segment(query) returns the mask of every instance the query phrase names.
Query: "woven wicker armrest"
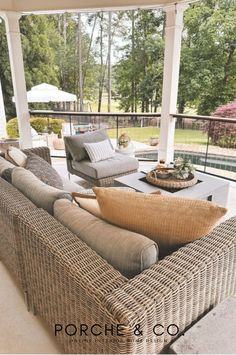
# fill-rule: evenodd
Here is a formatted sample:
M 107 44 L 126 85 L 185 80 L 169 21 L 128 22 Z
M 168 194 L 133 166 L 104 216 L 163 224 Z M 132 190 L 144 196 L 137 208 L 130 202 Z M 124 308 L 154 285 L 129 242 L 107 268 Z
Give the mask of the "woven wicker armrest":
M 51 160 L 50 149 L 48 147 L 44 146 L 40 147 L 38 147 L 26 149 L 22 150 L 26 155 L 30 153 L 33 153 L 39 156 L 45 160 L 50 164 L 51 164 Z
M 36 210 L 36 206 L 23 195 L 15 188 L 11 184 L 0 178 L 0 258 L 12 273 L 16 276 L 16 280 L 22 288 L 22 289 L 26 290 L 26 286 L 25 277 L 22 259 L 22 253 L 20 240 L 18 236 L 17 221 L 18 216 L 25 210 L 29 211 Z
M 169 333 L 177 331 L 182 332 L 212 306 L 235 292 L 235 253 L 236 219 L 231 219 L 217 227 L 210 235 L 196 242 L 187 245 L 129 281 L 99 256 L 77 237 L 44 211 L 39 210 L 25 213 L 18 220 L 20 236 L 24 253 L 24 263 L 30 299 L 37 311 L 49 324 L 51 331 L 54 331 L 55 324 L 60 324 L 63 328 L 57 335 L 57 339 L 62 343 L 65 351 L 72 353 L 157 353 L 176 338 Z M 88 330 L 88 337 L 83 337 L 79 333 L 81 323 L 90 326 L 97 324 L 101 326 L 103 332 L 101 336 L 95 338 Z M 119 337 L 104 333 L 104 327 L 121 324 L 124 336 Z M 68 336 L 64 330 L 68 324 L 76 325 L 78 332 L 73 336 Z M 144 334 L 140 337 L 135 330 L 138 325 Z M 163 329 L 163 334 L 157 336 L 154 331 L 159 334 Z M 68 330 L 74 332 L 73 327 Z
M 62 324 L 64 331 L 67 324 L 79 324 L 84 323 L 89 325 L 96 324 L 116 324 L 117 322 L 103 306 L 102 301 L 105 295 L 110 293 L 128 280 L 105 261 L 75 235 L 43 210 L 25 212 L 18 220 L 18 227 L 24 253 L 24 262 L 30 302 L 32 306 L 49 324 L 50 330 L 54 333 L 55 324 Z M 75 337 L 70 337 L 63 331 L 57 335 L 58 341 L 62 343 L 65 351 L 71 353 L 102 353 L 105 345 L 88 341 L 89 335 L 82 344 L 74 340 Z
M 136 327 L 137 323 L 141 325 L 144 337 L 148 337 L 148 341 L 140 341 L 141 337 L 134 336 L 133 331 L 131 341 L 133 348 L 128 350 L 137 353 L 143 352 L 158 353 L 176 338 L 168 333 L 168 326 L 174 324 L 170 332 L 178 330 L 178 335 L 197 320 L 207 311 L 228 296 L 236 294 L 236 218 L 234 217 L 218 226 L 208 236 L 189 244 L 162 260 L 121 287 L 113 291 L 111 295 L 106 295 L 104 301 L 108 309 L 112 307 L 114 317 L 117 318 L 121 315 L 126 315 L 127 332 Z M 163 332 L 161 336 L 156 336 L 153 331 L 156 324 L 161 324 L 155 329 L 159 333 Z

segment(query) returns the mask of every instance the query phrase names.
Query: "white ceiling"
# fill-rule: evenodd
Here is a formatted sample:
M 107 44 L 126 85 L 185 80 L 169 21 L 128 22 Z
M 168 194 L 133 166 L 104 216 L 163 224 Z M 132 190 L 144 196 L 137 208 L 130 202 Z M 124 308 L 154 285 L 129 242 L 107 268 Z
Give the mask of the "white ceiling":
M 175 1 L 171 0 L 98 0 L 34 0 L 0 0 L 0 11 L 14 11 L 26 13 L 49 13 L 81 10 L 85 11 L 94 10 L 124 9 L 133 8 L 147 8 L 157 7 L 178 2 L 184 2 L 179 0 Z

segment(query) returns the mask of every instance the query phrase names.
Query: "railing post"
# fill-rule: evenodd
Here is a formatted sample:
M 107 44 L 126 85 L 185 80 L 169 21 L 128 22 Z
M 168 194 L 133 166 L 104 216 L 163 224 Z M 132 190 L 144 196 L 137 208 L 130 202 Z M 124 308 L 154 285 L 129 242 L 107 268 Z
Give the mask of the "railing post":
M 209 146 L 210 138 L 210 133 L 212 121 L 209 121 L 208 130 L 207 144 L 206 151 L 204 166 L 204 172 L 206 172 L 207 161 L 208 155 Z
M 119 119 L 117 115 L 116 118 L 116 143 L 118 146 L 118 140 L 119 136 L 118 132 L 119 128 Z
M 69 116 L 70 130 L 70 135 L 72 135 L 72 118 L 70 114 Z

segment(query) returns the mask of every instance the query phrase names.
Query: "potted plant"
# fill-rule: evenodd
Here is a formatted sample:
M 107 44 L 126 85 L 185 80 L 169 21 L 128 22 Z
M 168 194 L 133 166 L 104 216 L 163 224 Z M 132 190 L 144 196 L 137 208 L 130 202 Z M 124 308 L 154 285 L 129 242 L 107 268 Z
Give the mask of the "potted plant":
M 130 138 L 126 132 L 123 132 L 118 139 L 118 145 L 119 149 L 125 149 L 129 146 L 130 140 Z
M 194 174 L 195 170 L 195 169 L 190 160 L 179 157 L 174 160 L 174 170 L 172 174 L 175 178 L 183 180 L 187 179 L 192 175 Z
M 150 146 L 157 146 L 159 144 L 159 140 L 158 136 L 153 136 L 149 138 L 149 142 Z

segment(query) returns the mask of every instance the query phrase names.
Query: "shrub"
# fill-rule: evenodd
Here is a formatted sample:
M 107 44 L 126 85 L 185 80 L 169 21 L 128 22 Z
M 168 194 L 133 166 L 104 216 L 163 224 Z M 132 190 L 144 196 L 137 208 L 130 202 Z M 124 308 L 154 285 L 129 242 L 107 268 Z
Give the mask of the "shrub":
M 57 119 L 53 118 L 55 119 L 50 118 L 49 121 L 49 128 L 53 133 L 58 134 L 59 138 L 61 135 L 62 125 L 65 121 L 62 119 Z
M 43 133 L 47 132 L 49 123 L 49 119 L 46 117 L 32 117 L 34 118 L 30 118 L 30 123 L 31 127 L 33 127 L 37 132 L 38 133 Z
M 227 123 L 214 121 L 212 122 L 206 121 L 202 126 L 202 128 L 205 133 L 208 133 L 212 144 L 227 148 L 236 148 L 236 123 Z M 212 116 L 215 116 L 225 118 L 236 118 L 236 101 L 231 103 L 218 107 L 215 112 L 212 113 Z
M 62 125 L 64 121 L 63 119 L 56 119 L 44 117 L 32 117 L 34 118 L 30 118 L 30 124 L 37 132 L 37 133 L 41 134 L 45 132 L 51 133 L 52 132 L 59 135 L 60 137 L 62 126 Z M 8 121 L 6 126 L 7 130 L 7 135 L 8 133 L 9 138 L 15 138 L 19 137 L 19 133 L 18 126 L 17 118 L 13 118 Z
M 12 118 L 14 119 L 10 119 L 7 123 L 6 127 L 8 136 L 10 137 L 8 138 L 15 138 L 19 137 L 19 133 L 18 126 L 17 118 Z

